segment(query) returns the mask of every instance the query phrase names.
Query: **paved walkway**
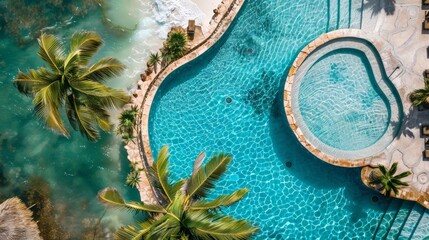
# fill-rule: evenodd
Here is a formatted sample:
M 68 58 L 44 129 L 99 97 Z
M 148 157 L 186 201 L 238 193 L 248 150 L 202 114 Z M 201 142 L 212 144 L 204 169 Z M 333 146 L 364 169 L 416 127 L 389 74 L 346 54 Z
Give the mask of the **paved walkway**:
M 423 88 L 423 71 L 429 67 L 429 61 L 426 49 L 429 45 L 429 34 L 424 34 L 422 30 L 422 24 L 425 12 L 422 9 L 422 0 L 397 0 L 393 5 L 391 0 L 370 1 L 365 0 L 363 18 L 362 29 L 373 32 L 392 44 L 394 57 L 402 63 L 401 75 L 393 80 L 398 89 L 402 99 L 404 110 L 404 121 L 398 137 L 395 140 L 385 151 L 385 156 L 372 160 L 371 165 L 383 164 L 390 167 L 394 162 L 398 162 L 398 172 L 411 171 L 413 174 L 406 179 L 410 184 L 410 188 L 404 190 L 399 197 L 404 198 L 420 198 L 419 202 L 428 208 L 429 204 L 427 201 L 429 196 L 429 161 L 423 161 L 422 153 L 424 149 L 424 138 L 421 138 L 420 129 L 420 124 L 429 124 L 429 111 L 420 112 L 412 108 L 408 97 L 412 91 L 419 88 Z M 369 169 L 364 169 L 362 175 L 364 176 L 369 173 Z M 369 2 L 378 2 L 370 5 Z

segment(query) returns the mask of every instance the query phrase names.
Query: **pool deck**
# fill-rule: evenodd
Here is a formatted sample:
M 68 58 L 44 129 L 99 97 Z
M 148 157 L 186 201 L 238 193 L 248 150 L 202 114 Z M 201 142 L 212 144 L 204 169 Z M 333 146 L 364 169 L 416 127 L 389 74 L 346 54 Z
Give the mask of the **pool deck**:
M 244 4 L 244 0 L 223 0 L 216 10 L 217 14 L 214 15 L 207 29 L 203 29 L 188 46 L 190 50 L 186 55 L 170 64 L 161 70 L 156 74 L 154 73 L 148 76 L 144 82 L 140 80 L 137 83 L 138 88 L 134 93 L 131 105 L 137 106 L 139 110 L 139 115 L 136 123 L 137 127 L 135 134 L 136 138 L 136 142 L 130 142 L 124 147 L 127 150 L 129 162 L 136 163 L 136 168 L 143 169 L 143 164 L 145 161 L 148 165 L 152 165 L 154 158 L 150 149 L 149 136 L 149 114 L 152 103 L 156 93 L 160 85 L 169 74 L 181 66 L 187 63 L 202 54 L 217 42 L 224 34 Z M 140 193 L 140 197 L 143 202 L 147 204 L 156 204 L 157 202 L 145 171 L 141 171 L 140 176 L 140 182 L 137 186 Z
M 397 87 L 402 99 L 404 110 L 404 115 L 403 124 L 398 136 L 391 145 L 387 148 L 383 157 L 372 161 L 370 165 L 362 169 L 362 179 L 365 184 L 369 186 L 368 177 L 371 170 L 370 166 L 380 164 L 391 166 L 394 162 L 398 162 L 398 173 L 405 171 L 411 171 L 413 174 L 404 180 L 409 181 L 410 186 L 402 189 L 397 197 L 410 200 L 417 201 L 425 207 L 429 209 L 429 161 L 424 161 L 422 153 L 424 150 L 425 139 L 421 137 L 420 125 L 429 125 L 429 111 L 418 111 L 412 107 L 408 97 L 410 93 L 416 89 L 424 87 L 423 78 L 423 71 L 429 67 L 429 61 L 426 49 L 429 45 L 429 33 L 422 31 L 422 25 L 425 15 L 421 0 L 396 0 L 395 4 L 391 6 L 391 1 L 381 1 L 377 4 L 364 8 L 363 17 L 362 29 L 373 33 L 384 39 L 391 44 L 395 58 L 399 60 L 403 67 L 401 75 L 394 80 L 395 85 L 401 83 L 400 89 Z

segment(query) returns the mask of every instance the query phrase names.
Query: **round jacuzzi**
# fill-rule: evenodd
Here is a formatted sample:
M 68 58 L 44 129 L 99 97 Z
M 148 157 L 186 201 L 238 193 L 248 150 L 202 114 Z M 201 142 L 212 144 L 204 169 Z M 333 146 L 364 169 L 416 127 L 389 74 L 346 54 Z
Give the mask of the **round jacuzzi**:
M 353 160 L 367 158 L 383 151 L 394 139 L 400 128 L 402 117 L 402 106 L 399 95 L 387 74 L 380 56 L 373 44 L 364 39 L 356 37 L 340 37 L 325 42 L 319 46 L 311 45 L 313 49 L 305 54 L 305 59 L 297 59 L 293 75 L 289 74 L 288 80 L 294 81 L 285 87 L 285 95 L 290 95 L 285 101 L 288 120 L 301 143 L 311 151 L 328 158 Z M 296 65 L 297 61 L 302 61 L 300 65 Z

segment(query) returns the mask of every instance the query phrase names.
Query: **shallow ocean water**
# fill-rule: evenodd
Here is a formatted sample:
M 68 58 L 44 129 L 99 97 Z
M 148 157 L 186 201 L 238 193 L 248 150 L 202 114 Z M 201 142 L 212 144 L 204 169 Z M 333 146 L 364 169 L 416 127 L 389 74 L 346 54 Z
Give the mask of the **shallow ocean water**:
M 33 114 L 31 99 L 18 93 L 12 82 L 19 69 L 23 71 L 43 65 L 37 54 L 37 41 L 33 40 L 21 45 L 6 31 L 1 31 L 0 42 L 0 186 L 0 200 L 11 197 L 22 192 L 35 181 L 36 176 L 47 182 L 51 192 L 51 197 L 57 221 L 65 231 L 70 233 L 73 239 L 80 239 L 85 227 L 93 227 L 97 219 L 103 215 L 103 228 L 116 228 L 121 224 L 130 224 L 134 215 L 109 209 L 104 215 L 104 207 L 99 204 L 96 198 L 97 192 L 106 187 L 117 187 L 128 199 L 139 200 L 138 192 L 125 186 L 125 178 L 129 169 L 125 151 L 119 138 L 111 134 L 104 134 L 98 143 L 91 143 L 75 131 L 69 139 L 58 135 L 47 129 L 43 125 Z M 46 12 L 51 22 L 45 22 L 45 31 L 53 33 L 67 41 L 73 32 L 81 30 L 97 31 L 106 43 L 94 59 L 112 55 L 127 64 L 127 69 L 123 76 L 109 81 L 110 85 L 128 90 L 134 88 L 138 75 L 146 64 L 146 59 L 150 52 L 158 49 L 162 44 L 163 33 L 170 27 L 170 22 L 156 21 L 162 18 L 166 21 L 177 20 L 171 24 L 181 23 L 188 18 L 179 11 L 172 14 L 166 9 L 156 8 L 157 4 L 161 4 L 166 1 L 154 0 L 129 0 L 121 3 L 117 1 L 106 1 L 106 16 L 112 23 L 104 22 L 100 8 L 96 7 L 83 16 L 74 16 L 68 12 Z M 6 11 L 7 4 L 17 4 L 22 1 L 0 0 L 0 9 Z M 33 21 L 21 15 L 23 21 L 38 23 L 42 18 Z M 41 1 L 26 1 L 31 6 L 38 5 Z M 171 7 L 180 4 L 180 1 L 169 1 Z M 190 15 L 202 15 L 194 8 Z M 2 30 L 6 29 L 6 22 L 0 22 Z M 132 28 L 132 31 L 122 31 L 117 28 Z

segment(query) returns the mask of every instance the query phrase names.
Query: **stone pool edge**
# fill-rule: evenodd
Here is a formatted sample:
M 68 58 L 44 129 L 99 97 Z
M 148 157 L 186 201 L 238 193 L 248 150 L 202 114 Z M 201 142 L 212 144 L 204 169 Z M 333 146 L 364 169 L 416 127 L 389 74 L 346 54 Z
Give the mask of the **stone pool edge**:
M 125 147 L 127 151 L 129 161 L 136 164 L 135 168 L 142 169 L 146 169 L 144 166 L 152 165 L 154 159 L 150 148 L 149 135 L 149 117 L 151 106 L 157 91 L 162 83 L 168 75 L 180 67 L 193 60 L 205 52 L 219 40 L 227 30 L 239 12 L 245 1 L 246 0 L 223 0 L 216 10 L 216 13 L 210 22 L 209 29 L 204 33 L 209 35 L 202 40 L 203 41 L 191 43 L 190 50 L 187 54 L 160 70 L 158 74 L 151 79 L 150 75 L 146 82 L 140 81 L 137 82 L 137 89 L 134 93 L 131 105 L 137 106 L 139 110 L 138 117 L 136 121 L 136 131 L 135 129 L 136 142 L 129 141 Z M 157 200 L 150 184 L 145 170 L 140 173 L 140 181 L 136 188 L 139 190 L 141 201 L 147 204 L 157 204 Z
M 351 160 L 344 158 L 339 158 L 326 154 L 310 143 L 304 135 L 300 127 L 299 127 L 292 109 L 292 102 L 291 95 L 296 73 L 298 69 L 304 62 L 311 53 L 319 47 L 333 40 L 343 38 L 359 38 L 364 39 L 373 44 L 376 49 L 379 53 L 384 65 L 385 71 L 388 72 L 392 72 L 397 68 L 398 63 L 393 56 L 386 42 L 364 31 L 357 29 L 340 29 L 323 34 L 314 40 L 301 50 L 291 67 L 287 76 L 284 91 L 283 101 L 288 123 L 298 140 L 307 150 L 320 159 L 326 162 L 337 166 L 348 167 L 362 167 L 370 164 L 373 159 L 381 157 L 382 153 L 369 157 Z
M 405 106 L 410 105 L 405 102 L 408 91 L 404 89 L 404 85 L 396 79 L 403 74 L 403 64 L 394 56 L 393 48 L 389 43 L 373 33 L 364 31 L 359 29 L 341 29 L 323 34 L 309 44 L 299 53 L 291 67 L 287 76 L 284 91 L 283 101 L 288 123 L 298 140 L 307 150 L 320 159 L 330 164 L 343 167 L 363 167 L 361 173 L 361 181 L 369 188 L 378 191 L 370 182 L 370 175 L 372 171 L 379 164 L 388 165 L 395 161 L 399 162 L 398 172 L 409 170 L 403 162 L 402 157 L 395 157 L 395 153 L 401 152 L 400 141 L 397 137 L 381 153 L 365 158 L 351 160 L 338 158 L 325 154 L 310 143 L 303 134 L 296 121 L 292 109 L 291 93 L 295 75 L 298 69 L 309 55 L 320 46 L 332 40 L 342 38 L 352 37 L 364 39 L 371 43 L 379 53 L 385 69 L 386 74 L 391 73 L 389 77 L 392 83 L 399 93 L 401 102 Z M 425 191 L 418 190 L 414 185 L 415 177 L 412 175 L 406 178 L 411 185 L 399 189 L 397 196 L 392 192 L 390 197 L 413 201 L 417 202 L 429 210 L 429 194 Z

